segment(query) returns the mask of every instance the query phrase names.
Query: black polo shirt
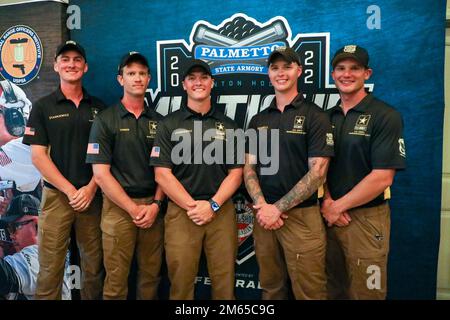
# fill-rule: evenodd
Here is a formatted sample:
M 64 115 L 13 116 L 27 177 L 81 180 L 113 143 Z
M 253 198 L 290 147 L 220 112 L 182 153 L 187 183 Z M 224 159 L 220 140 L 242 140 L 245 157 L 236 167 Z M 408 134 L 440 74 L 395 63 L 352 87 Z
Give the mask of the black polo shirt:
M 277 107 L 275 98 L 268 108 L 254 116 L 250 122 L 248 129 L 252 129 L 257 131 L 258 144 L 261 143 L 260 138 L 264 131 L 275 129 L 279 129 L 279 168 L 277 173 L 273 175 L 265 175 L 261 173 L 262 168 L 271 166 L 271 164 L 263 164 L 259 154 L 256 167 L 260 185 L 265 198 L 268 203 L 274 203 L 288 193 L 301 179 L 309 171 L 308 158 L 315 157 L 333 157 L 333 140 L 331 126 L 327 114 L 314 103 L 305 101 L 301 93 L 281 112 Z M 317 203 L 317 191 L 308 199 L 301 203 L 299 207 L 311 206 Z M 272 157 L 270 153 L 272 144 L 270 132 L 264 132 L 269 138 L 267 142 L 267 152 Z M 247 152 L 252 152 L 248 147 L 248 139 L 247 144 Z
M 150 163 L 153 166 L 171 168 L 174 175 L 192 197 L 196 200 L 207 200 L 214 196 L 222 182 L 228 174 L 228 169 L 243 167 L 244 161 L 244 150 L 239 153 L 243 156 L 238 160 L 237 144 L 233 143 L 231 147 L 227 146 L 226 135 L 227 130 L 238 130 L 237 124 L 214 107 L 205 115 L 197 113 L 188 107 L 183 108 L 167 116 L 159 127 Z M 190 140 L 190 150 L 176 152 L 181 143 Z M 211 154 L 218 158 L 211 163 L 206 162 L 202 154 Z M 209 128 L 214 135 L 211 139 L 199 139 Z M 183 158 L 183 161 L 171 158 L 172 150 Z M 217 145 L 216 150 L 220 150 L 218 145 L 224 152 L 208 152 Z M 240 137 L 243 148 L 244 146 L 243 133 Z
M 83 98 L 78 107 L 70 100 L 66 99 L 59 87 L 55 92 L 42 98 L 33 104 L 23 141 L 26 145 L 36 145 L 49 146 L 50 157 L 63 176 L 78 189 L 79 188 L 88 184 L 92 177 L 92 167 L 85 163 L 85 159 L 86 149 L 88 144 L 89 132 L 94 119 L 101 110 L 105 109 L 105 104 L 95 97 L 91 96 L 83 89 Z M 55 188 L 50 183 L 44 182 L 49 188 Z
M 328 111 L 331 119 L 335 141 L 335 156 L 331 162 L 327 179 L 327 184 L 333 199 L 338 199 L 347 193 L 374 169 L 404 169 L 406 156 L 403 135 L 403 123 L 400 113 L 369 93 L 363 100 L 344 115 L 339 100 L 336 106 Z M 381 204 L 384 200 L 384 192 L 375 199 L 363 206 L 369 207 Z
M 110 164 L 112 174 L 130 197 L 135 198 L 140 198 L 154 195 L 156 189 L 156 185 L 153 168 L 149 166 L 150 155 L 159 122 L 162 120 L 162 116 L 155 111 L 146 106 L 138 119 L 124 107 L 122 103 L 118 102 L 101 113 L 95 120 L 90 133 L 86 162 L 94 164 Z

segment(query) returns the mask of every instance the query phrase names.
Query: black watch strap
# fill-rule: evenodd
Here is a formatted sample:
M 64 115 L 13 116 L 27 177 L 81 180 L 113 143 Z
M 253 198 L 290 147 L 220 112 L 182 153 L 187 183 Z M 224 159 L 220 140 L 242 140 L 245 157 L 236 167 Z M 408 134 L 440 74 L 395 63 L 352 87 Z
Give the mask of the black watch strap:
M 159 208 L 160 211 L 162 207 L 162 201 L 160 200 L 153 200 L 152 204 L 153 203 L 157 204 L 157 205 Z
M 219 212 L 220 206 L 216 201 L 215 202 L 212 198 L 208 200 L 214 213 L 217 213 L 218 210 Z

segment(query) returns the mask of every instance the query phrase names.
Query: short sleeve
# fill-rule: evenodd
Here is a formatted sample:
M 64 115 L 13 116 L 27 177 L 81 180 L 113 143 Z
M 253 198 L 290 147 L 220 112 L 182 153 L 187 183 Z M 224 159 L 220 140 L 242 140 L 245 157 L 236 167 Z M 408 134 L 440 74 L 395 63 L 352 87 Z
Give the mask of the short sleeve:
M 172 132 L 168 126 L 168 121 L 164 120 L 158 124 L 158 126 L 156 135 L 150 157 L 150 165 L 156 167 L 161 167 L 172 168 L 173 166 L 171 159 L 172 146 L 171 137 Z
M 252 148 L 250 147 L 250 143 L 251 143 L 255 146 L 257 146 L 258 137 L 257 126 L 257 115 L 253 116 L 249 124 L 245 134 L 245 152 L 248 154 L 257 155 L 257 150 L 256 148 Z
M 400 114 L 396 111 L 392 111 L 381 118 L 378 122 L 374 123 L 375 127 L 372 132 L 371 141 L 371 157 L 372 167 L 375 169 L 404 169 L 406 166 L 406 149 L 403 136 L 403 121 Z
M 330 157 L 334 156 L 334 142 L 330 120 L 329 115 L 325 112 L 321 110 L 316 106 L 308 106 L 311 108 L 317 108 L 317 110 L 314 110 L 306 121 L 308 121 L 307 126 L 308 155 L 308 157 Z
M 112 132 L 108 128 L 101 115 L 95 118 L 90 132 L 89 141 L 87 151 L 86 163 L 99 164 L 110 164 L 112 160 L 113 147 L 113 143 L 114 139 Z
M 48 146 L 49 144 L 48 132 L 46 126 L 44 113 L 43 106 L 38 100 L 31 110 L 23 138 L 23 143 L 29 145 L 39 145 Z
M 229 125 L 234 132 L 233 138 L 235 139 L 232 144 L 230 140 L 225 143 L 226 151 L 226 155 L 229 152 L 228 147 L 233 147 L 233 162 L 226 161 L 228 171 L 230 169 L 240 168 L 244 166 L 245 162 L 245 155 L 242 148 L 246 143 L 246 138 L 243 130 L 239 128 L 236 122 L 230 119 Z

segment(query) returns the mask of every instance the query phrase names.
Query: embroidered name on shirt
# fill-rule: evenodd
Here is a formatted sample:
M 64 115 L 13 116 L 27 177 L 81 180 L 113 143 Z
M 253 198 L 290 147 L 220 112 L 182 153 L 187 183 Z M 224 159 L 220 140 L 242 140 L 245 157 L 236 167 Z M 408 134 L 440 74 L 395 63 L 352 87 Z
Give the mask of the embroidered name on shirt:
M 49 120 L 52 120 L 62 118 L 68 117 L 70 116 L 69 113 L 64 113 L 66 114 L 62 114 L 51 116 L 49 116 Z
M 191 133 L 192 131 L 193 130 L 183 129 L 178 129 L 174 131 L 173 130 L 173 134 L 182 134 Z
M 127 132 L 131 130 L 128 128 L 120 128 L 119 130 L 122 132 Z

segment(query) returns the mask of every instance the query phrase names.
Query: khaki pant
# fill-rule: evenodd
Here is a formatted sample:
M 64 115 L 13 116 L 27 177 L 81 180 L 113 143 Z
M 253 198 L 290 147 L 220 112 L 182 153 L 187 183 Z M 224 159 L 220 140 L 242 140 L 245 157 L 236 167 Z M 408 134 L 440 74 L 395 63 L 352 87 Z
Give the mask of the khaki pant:
M 348 226 L 344 227 L 333 226 L 327 230 L 327 238 L 328 242 L 327 253 L 328 299 L 360 299 L 381 300 L 386 298 L 387 286 L 387 260 L 389 248 L 390 228 L 390 207 L 386 203 L 375 207 L 349 210 L 352 220 Z
M 255 243 L 255 251 L 259 269 L 259 278 L 262 289 L 262 298 L 266 300 L 287 299 L 288 295 L 287 279 L 289 275 L 295 299 L 326 299 L 326 284 L 325 261 L 326 242 L 325 227 L 318 206 L 302 208 L 294 208 L 287 212 L 289 218 L 284 221 L 284 226 L 276 230 L 265 230 L 255 220 L 254 224 L 253 235 Z
M 216 217 L 208 224 L 201 226 L 196 225 L 187 215 L 185 210 L 170 201 L 165 219 L 166 230 L 165 235 L 165 247 L 169 279 L 171 283 L 170 294 L 170 299 L 177 300 L 194 300 L 194 282 L 198 272 L 200 256 L 203 248 L 207 259 L 207 265 L 212 287 L 212 298 L 217 300 L 234 299 L 235 277 L 235 263 L 237 252 L 237 232 L 236 213 L 231 200 L 224 204 L 218 212 Z
M 44 187 L 41 205 L 42 211 L 39 220 L 38 242 L 39 246 L 39 262 L 40 268 L 37 280 L 35 299 L 61 299 L 62 282 L 65 270 L 65 262 L 70 239 L 72 224 L 74 224 L 78 249 L 79 249 L 82 275 L 81 286 L 81 299 L 101 299 L 103 280 L 102 251 L 100 222 L 101 208 L 101 197 L 95 197 L 87 211 L 81 213 L 74 211 L 68 202 L 67 196 L 58 190 Z
M 126 300 L 128 292 L 128 280 L 132 259 L 136 251 L 138 269 L 137 278 L 137 299 L 142 300 L 156 299 L 160 278 L 160 270 L 162 261 L 164 229 L 163 220 L 160 213 L 150 228 L 144 229 L 137 227 L 128 213 L 119 207 L 104 195 L 101 226 L 103 234 L 104 264 L 106 271 L 106 275 L 103 293 L 104 300 Z M 153 197 L 147 198 L 132 199 L 138 204 L 150 204 Z

